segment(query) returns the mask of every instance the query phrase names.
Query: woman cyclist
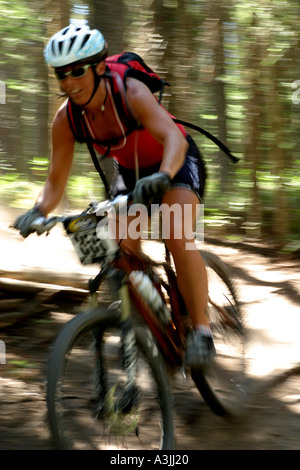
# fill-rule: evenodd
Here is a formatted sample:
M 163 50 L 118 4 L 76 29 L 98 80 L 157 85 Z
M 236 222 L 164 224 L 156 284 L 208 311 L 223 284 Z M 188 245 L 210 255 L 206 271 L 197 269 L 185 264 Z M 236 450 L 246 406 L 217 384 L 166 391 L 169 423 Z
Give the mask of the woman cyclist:
M 51 38 L 45 49 L 45 62 L 54 69 L 61 90 L 67 98 L 58 111 L 52 123 L 52 149 L 48 177 L 34 207 L 25 214 L 18 218 L 15 224 L 25 238 L 31 233 L 31 224 L 41 214 L 45 216 L 57 206 L 62 197 L 68 178 L 73 158 L 74 146 L 76 139 L 71 129 L 68 110 L 70 103 L 80 109 L 95 149 L 99 152 L 115 159 L 118 175 L 113 191 L 132 191 L 133 201 L 137 203 L 149 204 L 155 196 L 161 196 L 161 202 L 171 207 L 174 204 L 181 207 L 182 220 L 170 218 L 169 236 L 166 242 L 175 262 L 179 288 L 186 304 L 194 328 L 187 338 L 185 365 L 202 368 L 215 358 L 215 350 L 213 340 L 206 313 L 208 291 L 205 265 L 197 248 L 191 249 L 191 240 L 186 240 L 184 226 L 195 227 L 197 210 L 203 195 L 205 179 L 205 169 L 197 147 L 183 128 L 175 123 L 166 110 L 162 107 L 146 85 L 137 79 L 130 77 L 126 79 L 126 100 L 132 116 L 140 125 L 129 133 L 129 124 L 117 111 L 114 94 L 106 77 L 107 43 L 99 30 L 91 30 L 88 26 L 70 25 L 57 33 Z M 127 239 L 122 241 L 123 248 L 137 252 L 140 248 L 140 239 Z M 139 178 L 136 182 L 135 168 L 138 160 Z M 189 205 L 193 211 L 184 211 L 184 205 Z M 181 236 L 178 238 L 178 223 L 181 228 Z

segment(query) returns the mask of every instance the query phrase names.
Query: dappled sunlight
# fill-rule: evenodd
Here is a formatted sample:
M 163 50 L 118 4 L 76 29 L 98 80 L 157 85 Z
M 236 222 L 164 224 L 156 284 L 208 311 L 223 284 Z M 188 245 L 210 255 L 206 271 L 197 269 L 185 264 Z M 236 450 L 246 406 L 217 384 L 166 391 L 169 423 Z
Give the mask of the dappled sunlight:
M 300 414 L 300 394 L 295 394 L 297 395 L 288 395 L 284 396 L 282 400 L 285 406 L 294 413 Z
M 284 370 L 289 368 L 300 362 L 300 347 L 299 338 L 300 324 L 299 307 L 283 298 L 278 295 L 270 294 L 263 299 L 255 301 L 245 309 L 246 317 L 246 324 L 249 331 L 249 341 L 248 352 L 251 375 L 258 376 L 264 376 L 280 370 Z
M 60 88 L 52 70 L 45 65 L 43 53 L 45 44 L 50 37 L 70 22 L 89 25 L 102 31 L 109 46 L 109 55 L 130 51 L 140 54 L 148 65 L 172 86 L 166 86 L 162 99 L 163 106 L 175 117 L 201 127 L 225 144 L 240 161 L 233 165 L 212 139 L 187 127 L 203 155 L 208 174 L 204 202 L 204 243 L 196 241 L 199 247 L 217 254 L 233 270 L 248 336 L 247 352 L 247 371 L 256 392 L 262 387 L 262 393 L 251 406 L 252 417 L 238 428 L 221 420 L 205 408 L 200 398 L 182 396 L 181 382 L 175 393 L 179 403 L 177 411 L 184 414 L 190 405 L 192 411 L 177 429 L 179 435 L 196 449 L 219 445 L 225 448 L 244 447 L 299 448 L 300 376 L 292 369 L 300 364 L 300 275 L 299 264 L 300 242 L 300 136 L 299 132 L 300 82 L 299 28 L 300 2 L 276 0 L 270 2 L 226 0 L 161 0 L 110 0 L 68 1 L 0 1 L 0 13 L 3 36 L 0 46 L 1 64 L 0 83 L 0 282 L 2 289 L 0 296 L 1 345 L 5 345 L 8 367 L 0 370 L 0 398 L 4 405 L 0 427 L 0 446 L 7 439 L 12 446 L 50 446 L 45 424 L 45 357 L 57 331 L 87 303 L 88 280 L 98 273 L 98 266 L 81 264 L 68 237 L 59 225 L 47 236 L 31 235 L 25 240 L 10 226 L 17 216 L 24 213 L 34 205 L 47 177 L 51 152 L 51 121 L 65 98 L 58 98 Z M 60 215 L 85 209 L 89 202 L 103 200 L 105 190 L 85 145 L 76 143 L 73 162 L 65 192 L 55 214 Z M 143 241 L 143 249 L 154 261 L 162 261 L 165 246 L 156 240 Z M 107 158 L 100 162 L 110 183 L 114 177 L 114 161 Z M 275 386 L 272 379 L 292 370 L 293 374 Z M 63 305 L 56 303 L 56 293 L 62 293 Z M 232 360 L 226 367 L 229 371 L 235 366 Z

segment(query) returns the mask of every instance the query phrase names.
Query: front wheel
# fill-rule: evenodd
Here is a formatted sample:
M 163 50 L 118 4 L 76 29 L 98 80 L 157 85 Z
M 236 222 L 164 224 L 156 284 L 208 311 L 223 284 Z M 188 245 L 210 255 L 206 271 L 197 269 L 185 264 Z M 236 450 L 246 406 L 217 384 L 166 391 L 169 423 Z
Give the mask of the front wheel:
M 124 361 L 120 327 L 117 319 L 112 321 L 113 315 L 109 310 L 96 309 L 76 316 L 64 326 L 54 345 L 48 369 L 47 400 L 50 427 L 57 447 L 61 449 L 97 450 L 112 449 L 134 450 L 153 449 L 172 449 L 174 444 L 173 435 L 173 407 L 164 364 L 150 332 L 143 327 L 135 328 L 137 359 L 137 368 L 136 383 L 138 390 L 138 397 L 127 400 L 127 405 L 122 408 L 118 405 L 124 398 L 127 380 L 124 370 Z
M 208 278 L 209 296 L 208 311 L 210 326 L 212 331 L 217 354 L 214 364 L 203 372 L 196 370 L 191 371 L 194 382 L 204 399 L 214 412 L 219 415 L 237 416 L 244 412 L 248 399 L 248 383 L 246 371 L 246 358 L 245 354 L 246 338 L 241 311 L 235 284 L 229 269 L 216 254 L 204 251 L 200 251 L 206 266 Z

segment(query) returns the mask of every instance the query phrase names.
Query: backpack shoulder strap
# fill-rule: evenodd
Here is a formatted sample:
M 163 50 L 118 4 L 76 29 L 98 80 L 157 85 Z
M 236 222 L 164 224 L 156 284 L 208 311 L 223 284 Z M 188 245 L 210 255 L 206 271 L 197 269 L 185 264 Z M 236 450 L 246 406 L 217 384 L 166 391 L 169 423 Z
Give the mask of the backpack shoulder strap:
M 81 109 L 77 106 L 69 99 L 67 103 L 67 114 L 70 126 L 76 141 L 82 143 L 86 143 L 95 167 L 99 174 L 105 187 L 106 195 L 109 199 L 111 196 L 109 186 L 104 172 L 101 167 L 99 160 L 93 147 L 92 141 L 85 123 L 85 121 L 82 117 Z M 106 156 L 104 154 L 103 158 Z
M 119 117 L 123 123 L 126 123 L 127 130 L 127 134 L 139 128 L 139 124 L 133 116 L 132 112 L 130 111 L 130 107 L 126 95 L 126 89 L 124 83 L 122 74 L 119 73 L 109 67 L 108 66 L 106 71 L 105 76 L 109 82 L 111 91 L 113 96 L 113 100 L 115 104 Z
M 200 127 L 190 123 L 177 119 L 173 118 L 174 122 L 184 126 L 192 129 L 204 135 L 213 142 L 230 158 L 233 163 L 236 163 L 240 160 L 232 154 L 226 145 L 221 142 L 220 140 L 210 133 L 204 129 Z

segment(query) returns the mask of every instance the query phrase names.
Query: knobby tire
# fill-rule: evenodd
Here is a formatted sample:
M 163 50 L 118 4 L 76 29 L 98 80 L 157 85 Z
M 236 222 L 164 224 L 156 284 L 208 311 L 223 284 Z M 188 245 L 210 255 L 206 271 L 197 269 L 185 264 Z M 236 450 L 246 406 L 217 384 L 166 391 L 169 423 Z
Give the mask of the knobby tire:
M 95 450 L 110 449 L 136 450 L 153 449 L 172 449 L 174 445 L 173 414 L 172 400 L 164 364 L 154 340 L 148 329 L 140 326 L 134 328 L 138 355 L 138 374 L 137 383 L 141 395 L 137 405 L 123 413 L 116 414 L 117 399 L 124 391 L 126 379 L 123 368 L 122 348 L 118 342 L 119 334 L 119 324 L 118 315 L 108 309 L 98 308 L 76 316 L 63 327 L 54 344 L 48 367 L 47 396 L 48 415 L 50 427 L 57 449 L 91 449 Z M 102 383 L 100 368 L 108 385 L 105 411 L 108 407 L 110 412 L 104 412 L 103 405 Z M 97 351 L 101 346 L 101 367 L 97 356 Z M 97 345 L 95 354 L 95 337 Z

